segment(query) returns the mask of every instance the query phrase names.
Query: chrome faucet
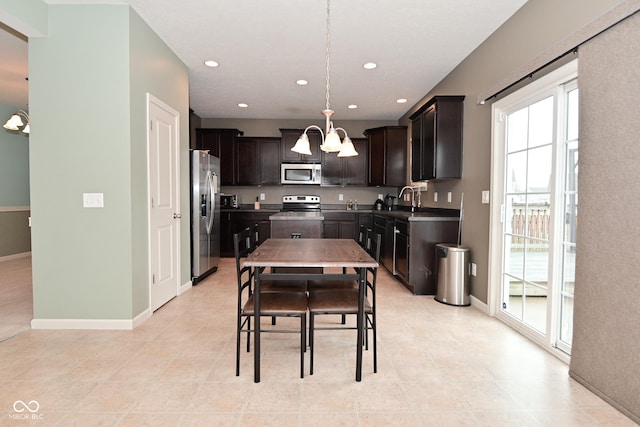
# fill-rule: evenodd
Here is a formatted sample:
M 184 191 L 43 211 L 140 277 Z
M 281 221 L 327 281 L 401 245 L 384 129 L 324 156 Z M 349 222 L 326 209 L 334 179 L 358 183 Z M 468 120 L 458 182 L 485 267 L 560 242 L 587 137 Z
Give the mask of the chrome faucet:
M 415 210 L 415 195 L 414 188 L 410 186 L 404 186 L 401 190 L 399 194 L 398 198 L 401 198 L 403 194 L 404 190 L 408 189 L 411 190 L 411 212 L 414 212 Z

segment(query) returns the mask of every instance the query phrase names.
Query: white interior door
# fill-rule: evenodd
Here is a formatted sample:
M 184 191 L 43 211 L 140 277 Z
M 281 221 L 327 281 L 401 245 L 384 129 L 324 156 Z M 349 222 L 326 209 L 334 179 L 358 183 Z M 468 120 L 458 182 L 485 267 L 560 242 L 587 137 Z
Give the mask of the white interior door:
M 178 147 L 178 113 L 148 94 L 148 115 L 149 121 L 148 134 L 149 192 L 149 259 L 150 301 L 151 311 L 155 310 L 177 295 L 179 287 L 179 260 L 180 256 L 179 243 L 179 189 L 178 182 L 179 170 Z

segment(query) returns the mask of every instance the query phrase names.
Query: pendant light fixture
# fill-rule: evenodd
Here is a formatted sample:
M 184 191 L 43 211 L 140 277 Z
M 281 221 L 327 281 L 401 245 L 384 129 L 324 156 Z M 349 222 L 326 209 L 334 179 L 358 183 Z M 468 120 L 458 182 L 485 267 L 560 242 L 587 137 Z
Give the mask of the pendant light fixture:
M 14 131 L 18 131 L 20 127 L 25 126 L 22 130 L 23 133 L 28 134 L 30 133 L 30 120 L 29 116 L 26 112 L 22 110 L 18 110 L 16 113 L 11 116 L 3 126 L 6 129 Z M 27 120 L 26 126 L 21 118 L 23 117 Z
M 326 106 L 322 113 L 325 117 L 325 127 L 324 134 L 322 129 L 315 125 L 311 125 L 306 128 L 291 150 L 298 153 L 306 155 L 311 155 L 309 140 L 307 133 L 311 129 L 317 129 L 320 133 L 322 140 L 321 150 L 325 152 L 338 152 L 338 157 L 344 157 L 357 156 L 358 154 L 353 144 L 346 131 L 342 127 L 334 128 L 331 118 L 334 112 L 330 107 L 330 0 L 327 0 L 326 39 Z M 345 134 L 342 143 L 337 131 L 341 131 Z

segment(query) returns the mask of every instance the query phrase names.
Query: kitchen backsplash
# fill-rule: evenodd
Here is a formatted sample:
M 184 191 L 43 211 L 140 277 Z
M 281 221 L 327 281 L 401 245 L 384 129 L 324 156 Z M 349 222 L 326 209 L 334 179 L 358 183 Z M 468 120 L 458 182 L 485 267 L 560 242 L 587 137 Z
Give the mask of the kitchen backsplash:
M 311 185 L 289 185 L 291 186 L 273 187 L 240 187 L 236 186 L 228 187 L 222 187 L 221 192 L 227 194 L 238 194 L 238 205 L 253 204 L 262 192 L 265 196 L 265 200 L 260 200 L 261 204 L 270 205 L 278 205 L 282 203 L 282 197 L 285 195 L 316 195 L 320 196 L 322 204 L 327 204 L 338 205 L 342 204 L 346 205 L 349 200 L 353 201 L 357 200 L 358 204 L 362 209 L 371 208 L 381 193 L 383 195 L 390 194 L 395 197 L 398 193 L 399 189 L 394 187 L 323 187 Z M 339 194 L 343 194 L 343 200 L 339 200 Z

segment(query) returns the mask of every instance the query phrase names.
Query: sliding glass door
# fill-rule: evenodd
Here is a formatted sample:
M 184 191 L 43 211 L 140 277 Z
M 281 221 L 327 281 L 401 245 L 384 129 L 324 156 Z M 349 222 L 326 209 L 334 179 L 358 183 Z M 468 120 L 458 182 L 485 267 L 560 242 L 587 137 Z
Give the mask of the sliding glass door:
M 490 278 L 493 289 L 496 316 L 541 344 L 570 354 L 575 263 L 575 227 L 577 219 L 577 180 L 578 132 L 576 63 L 571 63 L 495 103 L 493 107 L 493 192 L 499 196 L 494 198 L 492 208 L 492 273 Z

